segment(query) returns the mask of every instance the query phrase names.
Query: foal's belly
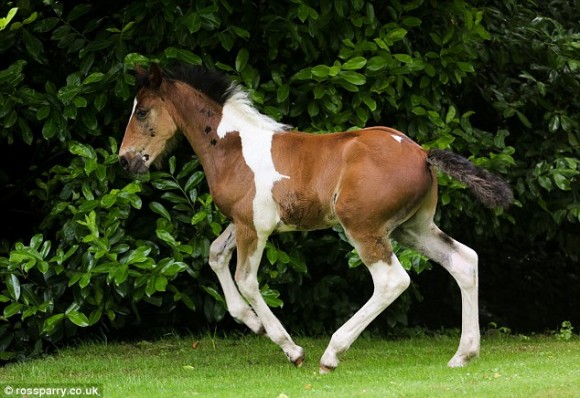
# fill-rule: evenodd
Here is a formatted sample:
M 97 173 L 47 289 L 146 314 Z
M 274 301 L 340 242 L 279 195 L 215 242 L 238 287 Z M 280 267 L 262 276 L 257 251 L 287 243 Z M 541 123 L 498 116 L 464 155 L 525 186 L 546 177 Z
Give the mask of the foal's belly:
M 289 192 L 282 198 L 278 198 L 277 202 L 280 219 L 276 227 L 276 231 L 280 232 L 289 231 L 304 231 L 328 228 L 338 223 L 335 212 L 330 204 L 324 204 L 313 198 L 306 195 L 295 192 Z

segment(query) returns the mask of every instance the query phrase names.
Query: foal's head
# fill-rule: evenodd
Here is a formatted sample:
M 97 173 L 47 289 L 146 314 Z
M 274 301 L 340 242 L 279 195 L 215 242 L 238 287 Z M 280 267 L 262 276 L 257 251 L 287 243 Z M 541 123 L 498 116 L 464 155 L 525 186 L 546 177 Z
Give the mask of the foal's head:
M 137 66 L 136 71 L 138 91 L 134 101 L 134 106 L 119 152 L 119 160 L 122 167 L 132 173 L 145 173 L 153 162 L 160 159 L 160 155 L 167 149 L 168 144 L 176 135 L 178 128 L 172 116 L 170 104 L 164 100 L 164 95 L 169 95 L 168 89 L 169 81 L 163 79 L 162 72 L 158 65 L 152 64 L 149 72 Z

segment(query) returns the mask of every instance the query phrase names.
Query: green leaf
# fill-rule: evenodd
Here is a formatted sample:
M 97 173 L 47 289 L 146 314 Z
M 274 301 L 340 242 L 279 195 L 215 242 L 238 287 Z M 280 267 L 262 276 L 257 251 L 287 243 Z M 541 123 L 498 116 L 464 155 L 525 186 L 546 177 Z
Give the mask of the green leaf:
M 193 12 L 188 13 L 190 14 L 185 15 L 184 19 L 184 23 L 188 30 L 190 34 L 194 34 L 195 33 L 201 29 L 201 22 L 202 22 L 200 14 Z
M 167 286 L 168 282 L 167 278 L 163 275 L 158 275 L 155 279 L 155 287 L 156 291 L 165 291 Z
M 277 291 L 266 287 L 260 291 L 261 294 L 264 300 L 267 304 L 270 307 L 275 308 L 279 307 L 283 307 L 283 302 L 279 297 L 280 293 Z
M 7 16 L 2 18 L 0 18 L 0 31 L 5 29 L 16 14 L 19 8 L 13 7 L 8 12 Z
M 81 327 L 85 327 L 89 326 L 89 321 L 86 315 L 78 311 L 71 311 L 66 314 L 66 318 L 76 325 Z
M 88 110 L 81 113 L 81 120 L 84 125 L 90 130 L 93 131 L 93 130 L 97 130 L 98 126 L 98 122 L 96 116 L 92 111 Z
M 160 273 L 166 276 L 170 276 L 171 277 L 182 271 L 187 269 L 187 265 L 186 264 L 182 262 L 178 262 L 171 259 L 168 264 L 167 264 L 161 269 Z
M 149 204 L 149 208 L 154 212 L 160 215 L 164 218 L 169 221 L 171 221 L 171 216 L 167 210 L 161 203 L 156 202 L 152 202 Z
M 550 120 L 549 125 L 549 131 L 553 133 L 554 133 L 559 129 L 560 125 L 560 119 L 559 115 L 555 114 L 554 114 Z
M 465 72 L 474 72 L 475 70 L 472 64 L 464 62 L 458 62 L 456 63 L 459 69 Z
M 26 29 L 22 29 L 23 39 L 26 48 L 28 52 L 34 60 L 41 61 L 40 56 L 44 51 L 44 47 L 42 43 L 38 38 L 33 35 Z
M 271 265 L 275 264 L 278 258 L 278 254 L 277 249 L 273 246 L 269 246 L 266 253 L 267 254 L 267 258 Z
M 397 41 L 402 39 L 406 36 L 407 32 L 407 30 L 402 28 L 396 28 L 388 33 L 387 35 L 387 39 L 393 41 Z M 419 22 L 420 24 L 420 19 Z
M 18 302 L 13 302 L 13 303 L 4 308 L 3 315 L 5 318 L 9 318 L 14 315 L 20 312 L 24 305 Z
M 214 288 L 206 286 L 203 286 L 204 291 L 205 291 L 218 302 L 219 302 L 225 305 L 226 303 L 224 297 L 217 291 Z
M 57 134 L 58 130 L 58 125 L 53 116 L 46 121 L 42 129 L 42 133 L 43 137 L 47 140 L 52 138 Z
M 407 54 L 394 54 L 393 57 L 399 61 L 405 63 L 413 63 L 414 60 L 413 57 Z
M 451 123 L 454 119 L 456 115 L 456 110 L 454 106 L 452 105 L 451 105 L 448 110 L 445 121 L 447 125 L 448 124 Z
M 314 76 L 323 78 L 328 77 L 330 69 L 330 67 L 325 65 L 320 65 L 313 67 L 311 70 L 311 74 Z
M 290 88 L 288 84 L 284 84 L 280 86 L 279 86 L 277 90 L 277 102 L 280 103 L 284 102 L 289 96 L 290 90 Z
M 80 143 L 76 142 L 72 142 L 69 146 L 69 150 L 72 154 L 86 158 L 95 159 L 96 159 L 97 156 L 95 151 L 90 146 Z
M 363 68 L 367 63 L 367 59 L 361 56 L 357 56 L 357 57 L 352 58 L 342 65 L 342 70 L 357 70 Z
M 59 313 L 61 314 L 57 314 L 50 317 L 45 320 L 43 325 L 42 332 L 44 334 L 49 334 L 49 336 L 63 319 L 64 319 L 65 315 L 64 313 Z
M 132 29 L 135 24 L 135 21 L 130 21 L 122 28 L 121 33 L 123 33 L 127 32 Z
M 74 6 L 68 15 L 67 19 L 66 20 L 70 23 L 89 12 L 92 7 L 90 4 L 79 4 L 75 6 Z
M 165 230 L 161 230 L 157 229 L 156 232 L 157 237 L 170 245 L 174 247 L 178 245 L 177 241 L 176 240 L 171 233 Z
M 149 255 L 151 251 L 151 247 L 146 246 L 143 246 L 131 251 L 126 257 L 121 260 L 121 264 L 132 264 L 141 263 L 147 261 Z
M 123 283 L 128 278 L 129 272 L 129 268 L 127 264 L 120 264 L 113 274 L 113 278 L 116 284 L 119 285 Z
M 206 219 L 207 215 L 206 211 L 201 211 L 197 213 L 192 217 L 191 222 L 192 225 L 196 225 L 202 221 Z
M 12 298 L 16 301 L 20 298 L 21 290 L 20 282 L 17 276 L 13 274 L 10 274 L 6 279 L 6 285 L 10 294 Z
M 73 99 L 73 105 L 77 108 L 83 108 L 87 107 L 88 103 L 86 99 L 84 97 L 78 96 Z
M 246 67 L 248 63 L 249 59 L 249 52 L 246 48 L 242 48 L 238 53 L 235 62 L 235 68 L 237 72 L 239 72 L 243 71 Z
M 205 176 L 204 172 L 202 171 L 197 171 L 191 175 L 187 181 L 183 189 L 187 192 L 189 192 L 201 182 Z
M 374 56 L 368 60 L 368 62 L 366 66 L 366 69 L 373 72 L 380 71 L 386 69 L 389 64 L 386 58 L 382 56 Z
M 169 59 L 174 59 L 195 65 L 200 65 L 202 61 L 200 57 L 192 53 L 191 51 L 183 49 L 173 47 L 169 47 L 164 50 L 164 56 Z M 132 59 L 133 58 L 139 57 L 138 53 L 137 55 L 130 54 Z M 143 62 L 137 62 L 137 64 L 148 63 L 147 61 Z
M 80 286 L 83 290 L 86 286 L 87 287 L 91 280 L 92 275 L 90 272 L 86 272 L 88 273 L 83 274 L 79 281 L 79 288 Z
M 409 17 L 404 17 L 402 20 L 402 24 L 407 27 L 415 27 L 420 26 L 422 22 L 419 18 L 415 17 L 413 17 L 407 16 Z
M 374 112 L 377 108 L 377 104 L 375 100 L 373 98 L 369 97 L 365 97 L 364 96 L 363 101 L 367 106 L 371 112 Z
M 357 86 L 366 84 L 366 77 L 363 75 L 359 73 L 351 71 L 343 71 L 339 73 L 339 77 L 352 84 Z
M 554 173 L 553 176 L 554 181 L 557 187 L 561 190 L 567 191 L 571 189 L 570 184 L 570 180 L 563 175 L 559 173 Z
M 151 182 L 154 187 L 158 189 L 165 190 L 180 190 L 180 187 L 178 183 L 173 180 L 165 179 L 161 180 L 157 180 Z
M 95 72 L 93 73 L 92 73 L 84 79 L 83 84 L 85 85 L 102 81 L 105 77 L 105 74 L 101 72 Z
M 515 112 L 518 118 L 526 128 L 532 128 L 532 125 L 528 118 L 521 112 L 516 110 Z
M 188 50 L 184 49 L 176 49 L 175 54 L 175 58 L 180 61 L 193 65 L 201 65 L 202 61 L 201 57 Z
M 94 103 L 94 105 L 97 111 L 102 111 L 107 103 L 108 99 L 106 93 L 100 93 L 95 96 Z
M 100 201 L 100 205 L 104 208 L 109 208 L 113 206 L 116 203 L 118 195 L 109 193 L 103 196 Z M 87 173 L 87 175 L 89 174 L 91 173 Z

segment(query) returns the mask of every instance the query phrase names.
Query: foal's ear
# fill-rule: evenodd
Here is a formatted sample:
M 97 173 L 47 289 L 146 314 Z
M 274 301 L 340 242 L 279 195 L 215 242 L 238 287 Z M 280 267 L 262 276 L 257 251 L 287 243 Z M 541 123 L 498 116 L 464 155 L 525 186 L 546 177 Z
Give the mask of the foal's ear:
M 137 64 L 135 66 L 135 74 L 137 90 L 144 86 L 148 84 L 149 77 L 149 73 L 146 69 L 141 66 Z
M 135 64 L 135 73 L 136 77 L 139 77 L 148 76 L 148 71 L 140 65 L 139 64 Z
M 155 89 L 159 88 L 162 82 L 163 74 L 161 69 L 157 63 L 151 63 L 150 65 L 149 78 L 149 83 L 150 87 Z

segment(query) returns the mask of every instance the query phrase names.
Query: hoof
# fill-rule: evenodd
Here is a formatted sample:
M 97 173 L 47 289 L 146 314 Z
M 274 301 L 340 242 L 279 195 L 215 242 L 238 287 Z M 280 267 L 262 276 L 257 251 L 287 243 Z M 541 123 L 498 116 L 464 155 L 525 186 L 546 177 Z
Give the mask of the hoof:
M 478 357 L 478 352 L 474 352 L 466 355 L 457 355 L 452 358 L 448 363 L 448 367 L 453 368 L 459 368 L 463 367 L 467 365 L 471 359 Z
M 330 373 L 336 369 L 335 367 L 328 366 L 321 364 L 320 365 L 319 372 L 321 375 Z
M 304 350 L 299 346 L 294 345 L 296 346 L 292 347 L 291 351 L 285 351 L 286 356 L 292 364 L 293 363 L 297 368 L 301 367 L 304 362 L 305 358 Z
M 448 363 L 447 366 L 451 368 L 460 368 L 465 366 L 467 362 L 463 359 L 461 357 L 457 358 L 453 357 Z
M 294 365 L 298 368 L 300 368 L 303 364 L 306 356 L 302 355 L 296 359 L 293 361 L 292 361 Z

